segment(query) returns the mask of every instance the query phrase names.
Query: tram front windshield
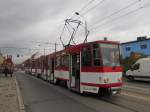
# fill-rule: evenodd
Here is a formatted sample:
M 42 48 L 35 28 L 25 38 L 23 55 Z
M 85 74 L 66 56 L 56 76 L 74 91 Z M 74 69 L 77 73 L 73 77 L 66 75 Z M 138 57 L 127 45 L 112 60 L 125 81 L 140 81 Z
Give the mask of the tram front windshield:
M 119 57 L 119 46 L 118 45 L 110 44 L 100 44 L 101 49 L 101 53 L 102 57 L 103 66 L 120 66 Z

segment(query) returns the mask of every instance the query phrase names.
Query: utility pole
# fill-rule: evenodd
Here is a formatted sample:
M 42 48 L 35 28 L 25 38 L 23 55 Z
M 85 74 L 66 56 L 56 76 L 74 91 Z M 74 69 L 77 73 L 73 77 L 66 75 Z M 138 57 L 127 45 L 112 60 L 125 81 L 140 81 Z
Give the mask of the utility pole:
M 85 19 L 85 38 L 84 43 L 87 42 L 87 39 L 89 32 L 87 28 L 87 21 Z
M 54 61 L 54 68 L 56 64 L 56 55 L 57 47 L 57 43 L 55 43 L 55 48 Z
M 45 74 L 45 69 L 48 69 L 46 68 L 48 67 L 44 65 L 47 63 L 46 60 L 47 62 L 46 58 L 45 47 L 44 48 L 44 54 L 43 67 L 43 74 Z M 48 77 L 48 76 L 47 72 L 46 75 L 46 81 Z M 47 71 L 47 70 L 46 70 L 46 71 Z
M 55 43 L 55 52 L 56 54 L 57 47 L 57 43 Z
M 1 47 L 0 49 L 0 56 L 2 54 Z
M 45 55 L 45 47 L 44 49 L 44 57 Z

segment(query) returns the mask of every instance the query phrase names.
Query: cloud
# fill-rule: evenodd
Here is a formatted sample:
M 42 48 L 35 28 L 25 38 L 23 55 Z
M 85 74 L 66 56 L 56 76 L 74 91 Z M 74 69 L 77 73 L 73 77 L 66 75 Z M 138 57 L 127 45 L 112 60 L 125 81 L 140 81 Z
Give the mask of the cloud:
M 73 13 L 80 10 L 89 1 L 85 0 L 2 0 L 0 2 L 0 47 L 5 46 L 7 47 L 10 46 L 21 48 L 25 47 L 30 48 L 34 48 L 41 49 L 45 48 L 54 49 L 54 46 L 48 45 L 43 45 L 42 44 L 40 48 L 37 43 L 34 43 L 30 41 L 36 42 L 40 41 L 49 42 L 55 42 L 60 43 L 59 37 L 64 23 L 64 19 L 71 17 L 75 18 L 75 14 L 73 17 Z M 115 21 L 109 23 L 108 21 L 116 17 L 120 16 L 145 4 L 147 4 L 150 2 L 147 0 L 142 0 L 142 1 L 133 6 L 126 10 L 110 18 L 104 20 L 102 23 L 108 23 L 105 25 L 103 25 L 94 31 L 91 31 L 88 40 L 90 41 L 102 39 L 106 36 L 111 40 L 117 40 L 123 42 L 133 40 L 135 40 L 137 36 L 145 35 L 149 36 L 150 23 L 149 18 L 150 20 L 150 12 L 149 14 L 150 7 L 148 7 L 132 14 L 121 18 Z M 84 18 L 79 18 L 82 20 L 86 19 L 88 24 L 88 28 L 95 23 L 97 24 L 101 24 L 100 20 L 106 17 L 121 8 L 137 0 L 107 0 L 100 5 L 99 5 L 84 15 Z M 9 53 L 14 55 L 15 57 L 17 53 L 23 54 L 25 58 L 29 57 L 29 56 L 36 51 L 29 52 L 29 50 L 19 50 L 13 49 L 9 50 L 7 49 L 3 49 Z M 82 28 L 81 28 L 75 39 L 76 41 L 81 42 L 84 40 L 84 32 Z M 81 14 L 85 11 L 91 8 L 99 2 L 99 0 L 96 0 L 88 6 L 83 10 L 82 9 Z M 67 41 L 69 35 L 66 35 L 63 39 Z M 22 57 L 19 62 L 24 59 Z M 42 50 L 39 52 L 43 52 Z

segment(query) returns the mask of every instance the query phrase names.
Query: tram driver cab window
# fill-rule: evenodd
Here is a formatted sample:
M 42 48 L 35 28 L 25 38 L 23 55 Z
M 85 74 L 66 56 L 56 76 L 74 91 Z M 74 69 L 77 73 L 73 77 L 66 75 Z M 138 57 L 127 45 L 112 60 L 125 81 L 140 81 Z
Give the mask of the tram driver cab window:
M 99 66 L 103 64 L 101 64 L 100 53 L 100 49 L 99 44 L 93 44 L 93 62 L 94 66 Z
M 91 49 L 88 47 L 84 47 L 82 50 L 82 66 L 91 66 Z

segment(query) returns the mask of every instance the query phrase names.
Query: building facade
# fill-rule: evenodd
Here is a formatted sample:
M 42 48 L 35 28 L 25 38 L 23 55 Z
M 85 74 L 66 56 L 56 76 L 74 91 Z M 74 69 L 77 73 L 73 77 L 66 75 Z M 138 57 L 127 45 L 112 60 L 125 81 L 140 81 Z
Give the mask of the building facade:
M 148 56 L 150 56 L 150 38 L 147 38 L 146 36 L 144 37 L 137 37 L 137 40 L 124 43 L 121 43 L 120 47 L 122 58 L 124 59 L 131 56 L 132 53 L 136 53 Z

